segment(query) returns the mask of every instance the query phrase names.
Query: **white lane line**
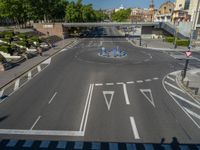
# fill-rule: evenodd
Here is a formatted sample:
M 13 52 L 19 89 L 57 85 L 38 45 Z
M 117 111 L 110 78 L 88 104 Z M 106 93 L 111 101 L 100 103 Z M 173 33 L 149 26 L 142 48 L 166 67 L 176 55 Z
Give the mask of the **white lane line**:
M 193 106 L 199 109 L 200 109 L 200 105 L 198 105 L 182 97 L 181 96 L 174 93 L 170 91 L 170 94 L 175 97 Z
M 56 91 L 48 103 L 49 105 L 51 103 L 57 94 L 57 93 Z
M 105 84 L 109 86 L 114 85 L 114 83 L 107 83 Z
M 190 110 L 185 107 L 183 107 L 187 112 L 198 119 L 200 119 L 200 115 L 199 115 L 196 113 Z
M 143 81 L 141 80 L 139 80 L 135 82 L 139 83 L 143 83 Z
M 153 78 L 153 80 L 160 80 L 158 79 L 160 78 L 157 77 Z
M 95 86 L 103 86 L 103 84 L 102 83 L 99 83 L 95 84 Z
M 88 119 L 90 107 L 91 103 L 93 90 L 94 86 L 94 84 L 92 84 L 91 87 L 90 97 L 89 100 L 88 107 L 87 111 L 84 125 L 83 129 L 84 135 L 85 133 L 86 127 Z
M 164 83 L 169 86 L 183 93 L 186 93 L 184 91 L 177 87 L 166 81 Z
M 46 136 L 84 136 L 84 132 L 80 131 L 72 131 L 58 130 L 54 131 L 56 130 L 24 130 L 8 129 L 0 129 L 0 134 L 13 135 L 36 135 L 41 136 L 39 135 Z
M 0 92 L 0 100 L 3 95 L 4 91 L 4 90 L 3 88 Z
M 32 72 L 30 70 L 28 73 L 28 79 L 29 81 L 32 77 Z
M 41 116 L 38 116 L 38 117 L 30 129 L 30 130 L 34 130 L 33 129 L 39 120 L 40 120 Z
M 131 116 L 130 119 L 131 125 L 135 139 L 140 139 L 138 131 L 136 125 L 134 117 Z
M 83 125 L 85 119 L 85 115 L 88 105 L 90 95 L 91 91 L 91 84 L 90 84 L 87 96 L 86 100 L 86 104 L 85 105 L 83 114 L 81 122 L 79 131 L 82 131 Z
M 127 87 L 125 83 L 123 83 L 123 88 L 125 99 L 127 105 L 130 105 L 130 103 L 127 91 Z
M 130 81 L 125 83 L 129 84 L 134 84 L 136 82 L 132 81 Z
M 117 82 L 117 85 L 123 85 L 125 83 L 121 82 Z
M 167 76 L 167 80 L 168 79 L 174 82 L 175 82 L 175 79 L 171 78 L 173 77 Z
M 14 90 L 15 92 L 19 87 L 20 79 L 18 79 L 15 81 Z
M 144 81 L 148 82 L 153 81 L 151 79 L 147 79 Z
M 41 66 L 39 64 L 37 67 L 38 72 L 41 72 Z

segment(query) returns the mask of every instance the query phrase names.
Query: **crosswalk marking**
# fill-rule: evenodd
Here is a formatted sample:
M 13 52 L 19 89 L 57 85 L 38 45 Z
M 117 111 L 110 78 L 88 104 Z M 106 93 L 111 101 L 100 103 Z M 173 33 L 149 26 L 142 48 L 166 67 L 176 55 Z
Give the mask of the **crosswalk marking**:
M 18 79 L 15 81 L 14 90 L 15 92 L 19 87 L 20 79 Z
M 0 92 L 0 100 L 2 98 L 4 91 L 4 90 L 3 88 Z
M 144 146 L 145 150 L 154 150 L 154 148 L 152 144 L 144 144 Z
M 61 149 L 65 149 L 67 146 L 67 142 L 63 141 L 59 141 L 56 148 Z
M 15 147 L 17 143 L 17 140 L 11 140 L 7 143 L 6 147 Z
M 41 66 L 39 64 L 37 67 L 38 72 L 41 72 Z
M 42 141 L 40 145 L 40 148 L 48 148 L 50 143 L 50 141 Z
M 26 143 L 23 144 L 23 147 L 27 147 L 27 148 L 32 146 L 33 145 L 33 141 L 32 140 L 28 140 L 24 142 Z
M 126 144 L 126 146 L 127 150 L 137 150 L 136 147 L 136 145 L 134 144 Z
M 109 143 L 109 149 L 112 150 L 118 150 L 118 144 L 116 143 Z
M 83 149 L 83 147 L 84 143 L 82 142 L 75 142 L 74 149 Z
M 182 150 L 190 150 L 188 146 L 186 145 L 181 145 L 178 147 Z
M 30 80 L 32 76 L 32 72 L 30 70 L 28 73 L 28 80 Z
M 95 142 L 93 143 L 92 144 L 92 150 L 100 150 L 101 148 L 101 144 L 96 142 Z

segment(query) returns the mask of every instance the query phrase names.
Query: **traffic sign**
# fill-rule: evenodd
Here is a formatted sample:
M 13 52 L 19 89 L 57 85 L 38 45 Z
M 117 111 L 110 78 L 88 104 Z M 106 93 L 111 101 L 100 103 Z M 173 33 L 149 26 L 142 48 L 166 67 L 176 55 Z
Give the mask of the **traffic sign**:
M 192 54 L 192 52 L 190 51 L 186 51 L 185 53 L 187 57 L 190 57 Z

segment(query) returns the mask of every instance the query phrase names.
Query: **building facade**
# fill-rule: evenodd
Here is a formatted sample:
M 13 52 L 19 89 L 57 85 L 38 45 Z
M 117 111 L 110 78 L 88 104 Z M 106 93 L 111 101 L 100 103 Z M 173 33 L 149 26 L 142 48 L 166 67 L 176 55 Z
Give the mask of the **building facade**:
M 157 11 L 154 18 L 155 20 L 155 22 L 171 22 L 172 18 L 173 10 L 174 12 L 175 4 L 172 2 L 168 1 L 164 3 L 163 3 Z

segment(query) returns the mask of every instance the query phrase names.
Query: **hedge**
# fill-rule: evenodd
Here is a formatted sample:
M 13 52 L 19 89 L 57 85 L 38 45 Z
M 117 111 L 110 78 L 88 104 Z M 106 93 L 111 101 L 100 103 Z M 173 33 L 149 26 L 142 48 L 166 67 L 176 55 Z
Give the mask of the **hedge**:
M 0 45 L 0 51 L 2 51 L 6 53 L 10 52 L 9 51 L 9 49 L 10 47 L 6 45 L 2 45 L 1 47 Z
M 176 45 L 179 46 L 189 46 L 190 41 L 189 40 L 181 39 L 177 39 L 176 41 Z M 175 38 L 173 37 L 166 37 L 165 40 L 166 42 L 173 43 Z
M 166 37 L 165 40 L 166 42 L 173 43 L 174 41 L 174 37 Z

